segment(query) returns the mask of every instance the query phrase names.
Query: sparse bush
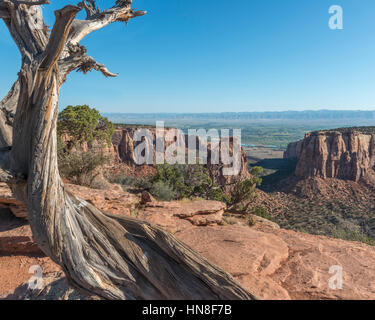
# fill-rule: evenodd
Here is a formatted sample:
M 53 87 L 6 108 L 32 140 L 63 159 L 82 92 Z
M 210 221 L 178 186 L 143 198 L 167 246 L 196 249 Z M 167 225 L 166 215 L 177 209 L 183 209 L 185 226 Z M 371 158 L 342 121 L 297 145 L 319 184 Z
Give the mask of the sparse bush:
M 153 196 L 160 200 L 166 201 L 170 201 L 176 199 L 177 197 L 177 193 L 171 186 L 160 181 L 158 181 L 154 183 L 153 182 L 150 192 Z
M 107 178 L 110 182 L 121 184 L 124 190 L 134 189 L 147 190 L 156 198 L 165 201 L 196 198 L 200 198 L 224 202 L 228 205 L 242 205 L 244 201 L 251 203 L 254 197 L 256 186 L 260 184 L 262 179 L 257 175 L 261 175 L 262 167 L 254 167 L 251 172 L 253 174 L 253 178 L 238 182 L 234 187 L 234 191 L 228 195 L 210 178 L 207 169 L 202 165 L 179 165 L 161 164 L 156 166 L 157 174 L 144 178 L 137 178 L 133 176 L 120 175 Z
M 150 192 L 151 193 L 150 191 L 153 185 L 152 176 L 144 177 L 138 177 L 130 175 L 120 174 L 121 175 L 116 175 L 106 176 L 106 178 L 110 183 L 114 183 L 119 184 L 121 185 L 124 191 L 137 190 L 146 190 Z
M 260 177 L 263 171 L 263 167 L 253 167 L 250 171 L 252 178 L 247 179 L 237 182 L 232 190 L 230 194 L 230 209 L 237 209 L 240 207 L 240 211 L 246 211 L 251 203 L 255 200 L 256 194 L 256 187 L 262 184 L 262 180 Z
M 205 199 L 221 201 L 225 201 L 227 200 L 225 195 L 221 188 L 219 187 L 210 179 L 206 169 L 203 165 L 177 165 L 163 164 L 156 166 L 157 172 L 154 176 L 152 176 L 148 182 L 151 187 L 144 183 L 144 186 L 148 187 L 151 194 L 158 198 L 158 195 L 155 193 L 157 189 L 155 186 L 156 183 L 159 187 L 162 184 L 169 187 L 168 188 L 170 195 L 174 194 L 174 199 L 192 198 L 201 197 Z M 168 187 L 164 187 L 165 190 Z
M 134 204 L 136 205 L 131 205 L 129 206 L 130 216 L 135 217 L 135 218 L 138 217 L 140 204 L 138 203 Z
M 224 193 L 222 189 L 216 186 L 211 189 L 207 191 L 206 195 L 206 199 L 211 200 L 213 200 L 223 202 L 227 204 L 230 204 L 231 200 L 229 196 L 228 195 Z
M 363 233 L 353 230 L 346 229 L 342 228 L 337 228 L 332 231 L 332 237 L 349 241 L 355 241 L 365 243 L 369 245 L 375 246 L 375 239 L 366 235 Z
M 261 206 L 257 206 L 253 208 L 252 208 L 251 212 L 252 214 L 268 220 L 273 221 L 275 221 L 274 220 L 265 207 Z
M 124 187 L 135 186 L 137 179 L 135 176 L 130 176 L 122 174 L 120 174 L 118 175 L 112 176 L 107 178 L 109 182 L 119 184 Z
M 71 179 L 75 183 L 81 185 L 88 186 L 88 187 L 92 186 L 94 180 L 99 174 L 96 170 L 107 162 L 107 158 L 101 154 L 96 154 L 93 152 L 89 151 L 87 152 L 76 152 L 72 153 L 68 152 L 60 154 L 59 161 L 59 169 L 61 174 L 65 177 Z
M 110 176 L 106 176 L 107 180 L 111 183 L 115 183 L 121 185 L 124 191 L 128 191 L 131 189 L 138 188 L 143 183 L 141 182 L 145 179 L 137 178 L 138 177 L 122 174 L 118 175 Z M 140 188 L 143 189 L 147 189 L 145 188 Z
M 93 189 L 106 190 L 108 187 L 108 183 L 102 176 L 96 175 L 95 176 L 92 180 L 91 178 L 87 179 L 88 182 L 86 186 L 87 186 Z

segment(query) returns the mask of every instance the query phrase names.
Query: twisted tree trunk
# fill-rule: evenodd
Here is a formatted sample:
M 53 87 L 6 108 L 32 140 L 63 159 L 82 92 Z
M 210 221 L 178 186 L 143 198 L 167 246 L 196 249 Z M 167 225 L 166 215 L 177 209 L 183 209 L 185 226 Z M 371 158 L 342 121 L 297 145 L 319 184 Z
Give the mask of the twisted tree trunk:
M 0 15 L 8 27 L 22 54 L 22 65 L 19 78 L 10 92 L 0 105 L 0 126 L 2 158 L 0 177 L 10 185 L 17 198 L 27 204 L 29 219 L 34 238 L 45 254 L 62 267 L 70 284 L 84 293 L 108 299 L 254 299 L 254 295 L 244 289 L 228 274 L 206 260 L 166 231 L 135 219 L 107 214 L 75 196 L 66 189 L 59 175 L 57 160 L 57 125 L 59 90 L 68 73 L 75 69 L 86 72 L 92 69 L 100 71 L 106 76 L 116 76 L 86 54 L 86 49 L 77 43 L 87 34 L 114 21 L 125 21 L 145 13 L 131 10 L 129 1 L 117 1 L 114 7 L 100 13 L 91 2 L 83 2 L 78 6 L 68 6 L 56 12 L 56 22 L 50 35 L 42 19 L 40 5 L 48 1 L 31 1 L 0 0 Z M 76 15 L 84 6 L 88 17 L 85 21 L 74 20 Z

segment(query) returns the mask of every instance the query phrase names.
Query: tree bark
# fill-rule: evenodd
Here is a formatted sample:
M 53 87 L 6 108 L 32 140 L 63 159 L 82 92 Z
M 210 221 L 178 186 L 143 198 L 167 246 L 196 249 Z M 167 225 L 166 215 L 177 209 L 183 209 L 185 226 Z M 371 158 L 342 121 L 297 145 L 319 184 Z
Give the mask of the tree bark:
M 20 86 L 18 79 L 13 85 L 9 92 L 0 103 L 0 151 L 9 148 L 12 144 L 12 132 L 13 132 L 12 128 L 14 116 L 15 116 L 16 108 L 19 96 Z
M 23 1 L 19 4 L 12 0 L 0 1 L 0 12 L 22 54 L 22 65 L 18 80 L 8 95 L 1 103 L 0 121 L 1 145 L 6 148 L 2 151 L 2 171 L 0 177 L 7 181 L 17 198 L 27 204 L 30 225 L 35 240 L 46 255 L 61 266 L 71 286 L 88 295 L 96 295 L 105 299 L 252 299 L 257 298 L 240 286 L 231 276 L 202 257 L 169 233 L 155 226 L 125 216 L 116 216 L 103 212 L 69 192 L 65 187 L 59 175 L 57 159 L 57 126 L 59 90 L 68 73 L 75 69 L 86 72 L 92 69 L 98 70 L 107 76 L 114 76 L 105 67 L 86 55 L 86 51 L 77 41 L 96 28 L 93 21 L 105 25 L 115 21 L 126 21 L 130 18 L 140 15 L 131 10 L 129 1 L 118 1 L 116 6 L 103 13 L 94 12 L 92 8 L 88 11 L 88 20 L 81 22 L 73 19 L 83 6 L 68 6 L 56 12 L 56 22 L 50 35 L 41 19 L 40 1 Z M 15 113 L 14 121 L 8 121 L 5 115 L 8 110 Z M 13 135 L 8 131 L 12 125 Z

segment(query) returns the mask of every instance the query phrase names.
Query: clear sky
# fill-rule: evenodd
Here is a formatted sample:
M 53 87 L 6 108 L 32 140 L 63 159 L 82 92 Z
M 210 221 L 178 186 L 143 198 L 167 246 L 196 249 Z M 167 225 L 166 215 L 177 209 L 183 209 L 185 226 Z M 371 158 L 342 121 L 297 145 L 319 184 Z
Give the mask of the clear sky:
M 369 0 L 158 0 L 133 0 L 133 7 L 148 11 L 148 15 L 131 20 L 127 27 L 122 23 L 117 23 L 90 35 L 82 42 L 87 48 L 90 55 L 120 75 L 115 79 L 107 79 L 97 72 L 87 74 L 72 73 L 62 88 L 60 109 L 69 104 L 88 104 L 104 112 L 191 112 L 266 111 L 316 109 L 375 109 L 375 0 Z M 0 95 L 4 96 L 15 79 L 20 63 L 19 54 L 9 35 L 5 25 L 0 22 Z M 331 5 L 341 5 L 344 11 L 344 30 L 331 30 L 328 26 L 329 15 L 328 10 Z M 44 12 L 49 26 L 53 24 L 53 10 L 69 3 L 77 3 L 77 0 L 51 0 L 52 5 L 45 6 Z M 104 9 L 116 1 L 98 0 L 99 6 Z

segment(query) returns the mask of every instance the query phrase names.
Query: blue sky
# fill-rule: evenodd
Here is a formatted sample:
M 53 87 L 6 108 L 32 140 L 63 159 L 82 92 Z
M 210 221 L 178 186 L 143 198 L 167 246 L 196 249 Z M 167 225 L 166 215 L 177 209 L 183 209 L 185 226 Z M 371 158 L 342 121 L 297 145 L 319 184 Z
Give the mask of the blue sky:
M 131 20 L 127 27 L 122 23 L 114 24 L 90 35 L 82 42 L 87 48 L 90 55 L 120 75 L 115 79 L 107 79 L 97 72 L 87 74 L 71 73 L 61 92 L 60 110 L 69 104 L 88 104 L 104 112 L 189 112 L 266 111 L 316 109 L 375 109 L 375 0 L 230 0 L 133 0 L 133 7 L 149 11 L 146 16 Z M 0 96 L 4 96 L 15 79 L 20 63 L 18 52 L 9 35 L 5 25 L 0 23 L 0 55 L 1 59 Z M 328 10 L 331 5 L 342 5 L 344 12 L 344 30 L 331 30 L 328 26 L 329 15 Z M 45 6 L 44 12 L 49 25 L 53 24 L 53 10 L 76 1 L 51 0 L 52 5 Z M 115 0 L 99 0 L 99 7 L 106 8 Z

